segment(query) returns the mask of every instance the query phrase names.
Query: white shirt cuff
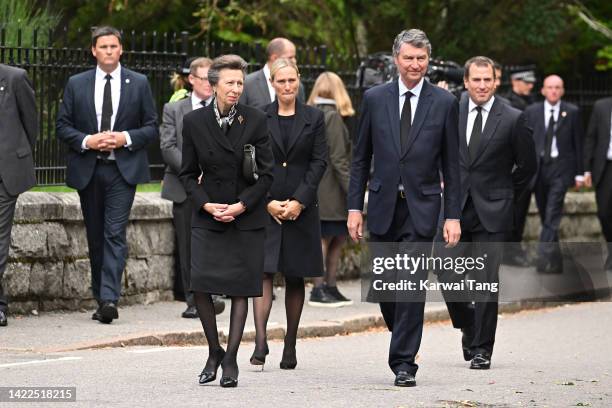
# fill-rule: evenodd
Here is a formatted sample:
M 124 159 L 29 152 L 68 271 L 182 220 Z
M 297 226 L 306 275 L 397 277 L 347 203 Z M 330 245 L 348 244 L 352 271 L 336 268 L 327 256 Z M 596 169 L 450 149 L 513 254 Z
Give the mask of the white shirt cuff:
M 92 136 L 90 135 L 86 135 L 81 144 L 81 149 L 84 150 L 89 150 L 89 148 L 87 146 L 87 140 Z
M 132 145 L 132 141 L 130 136 L 128 132 L 126 131 L 121 132 L 124 134 L 126 140 L 126 144 L 125 147 L 130 147 Z
M 584 180 L 584 175 L 576 175 L 575 177 L 575 181 L 579 182 L 583 182 Z

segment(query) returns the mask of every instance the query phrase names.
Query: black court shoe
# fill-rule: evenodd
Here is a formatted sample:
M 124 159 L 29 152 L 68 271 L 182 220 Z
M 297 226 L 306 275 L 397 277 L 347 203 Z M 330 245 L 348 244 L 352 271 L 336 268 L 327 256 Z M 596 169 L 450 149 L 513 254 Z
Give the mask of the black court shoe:
M 280 368 L 285 370 L 294 369 L 297 364 L 296 351 L 295 347 L 289 347 L 285 346 L 283 353 L 282 359 L 280 363 Z
M 207 371 L 205 367 L 202 371 L 199 376 L 199 384 L 202 385 L 213 381 L 216 379 L 217 371 L 225 355 L 225 351 L 221 348 L 217 351 L 209 354 L 209 360 L 213 353 L 216 359 L 214 371 Z
M 235 377 L 233 376 L 227 375 L 222 375 L 222 377 L 220 380 L 220 386 L 224 388 L 232 388 L 237 387 L 238 383 L 238 367 L 236 362 L 234 361 L 233 365 L 235 366 Z M 225 373 L 227 367 L 225 367 L 224 369 L 223 367 L 224 373 L 222 374 L 226 374 Z
M 262 350 L 258 350 L 256 345 L 255 349 L 250 359 L 250 364 L 253 365 L 261 365 L 262 367 L 262 371 L 263 371 L 265 363 L 266 357 L 269 353 L 269 349 L 267 344 L 266 342 L 264 349 Z

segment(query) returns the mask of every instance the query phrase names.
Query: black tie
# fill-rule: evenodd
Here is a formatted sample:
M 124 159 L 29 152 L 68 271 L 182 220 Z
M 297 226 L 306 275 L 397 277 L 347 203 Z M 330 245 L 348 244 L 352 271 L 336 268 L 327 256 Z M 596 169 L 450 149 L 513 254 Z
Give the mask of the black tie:
M 105 75 L 106 82 L 104 88 L 103 96 L 102 113 L 101 120 L 100 131 L 111 131 L 111 119 L 113 112 L 112 100 L 111 91 L 111 86 L 110 81 L 112 78 L 110 74 Z
M 552 141 L 553 139 L 555 123 L 554 116 L 554 111 L 555 110 L 551 109 L 550 116 L 546 132 L 545 148 L 543 161 L 545 163 L 549 163 L 551 158 Z
M 400 123 L 400 138 L 401 148 L 402 152 L 404 152 L 408 144 L 411 127 L 411 116 L 412 116 L 410 99 L 414 94 L 410 91 L 405 92 L 405 98 L 404 103 L 401 114 Z
M 207 105 L 206 101 L 204 100 L 203 100 L 199 103 L 204 107 L 208 106 Z
M 475 109 L 477 110 L 477 115 L 474 122 L 471 134 L 468 148 L 470 157 L 472 161 L 475 159 L 480 142 L 481 137 L 482 133 L 482 107 L 478 105 Z

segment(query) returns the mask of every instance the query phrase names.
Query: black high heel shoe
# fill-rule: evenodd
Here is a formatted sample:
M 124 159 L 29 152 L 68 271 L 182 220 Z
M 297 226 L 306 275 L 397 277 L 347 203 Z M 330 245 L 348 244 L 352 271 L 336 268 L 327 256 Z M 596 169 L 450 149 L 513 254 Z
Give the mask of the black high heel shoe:
M 260 351 L 259 349 L 258 351 L 257 346 L 256 346 L 254 351 L 250 359 L 250 364 L 253 365 L 260 365 L 262 366 L 262 370 L 263 372 L 263 367 L 265 363 L 266 357 L 269 353 L 269 349 L 267 344 L 266 342 L 264 349 Z
M 220 380 L 220 386 L 226 388 L 230 388 L 237 387 L 238 383 L 238 367 L 236 362 L 234 362 L 235 368 L 235 373 L 236 371 L 235 377 L 228 375 L 223 375 L 222 373 L 222 376 Z M 226 368 L 223 368 L 224 372 L 225 372 Z
M 295 347 L 289 347 L 285 346 L 280 364 L 280 368 L 286 370 L 291 369 L 295 369 L 297 364 L 296 351 Z
M 222 348 L 214 352 L 209 353 L 209 359 L 214 355 L 216 359 L 214 371 L 208 371 L 204 368 L 199 376 L 199 384 L 202 385 L 215 380 L 216 378 L 217 371 L 225 355 L 225 352 Z

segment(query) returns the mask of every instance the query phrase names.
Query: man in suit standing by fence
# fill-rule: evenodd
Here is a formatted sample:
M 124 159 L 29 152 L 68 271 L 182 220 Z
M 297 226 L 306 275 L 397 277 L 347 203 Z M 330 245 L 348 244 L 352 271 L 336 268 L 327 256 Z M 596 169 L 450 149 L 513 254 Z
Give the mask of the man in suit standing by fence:
M 29 189 L 36 184 L 33 160 L 33 153 L 38 133 L 38 116 L 36 108 L 34 91 L 25 70 L 0 64 L 0 326 L 7 326 L 8 301 L 2 285 L 2 278 L 7 265 L 14 211 L 19 194 Z
M 92 279 L 92 292 L 99 306 L 91 318 L 107 324 L 118 317 L 117 304 L 121 294 L 121 284 L 128 251 L 126 236 L 126 229 L 137 184 L 149 182 L 149 169 L 146 148 L 157 136 L 157 117 L 150 87 L 146 76 L 122 67 L 119 62 L 122 53 L 121 34 L 117 29 L 108 26 L 96 28 L 92 34 L 91 51 L 97 62 L 96 68 L 70 77 L 66 86 L 58 115 L 56 126 L 57 137 L 69 146 L 66 185 L 78 190 L 87 233 Z

